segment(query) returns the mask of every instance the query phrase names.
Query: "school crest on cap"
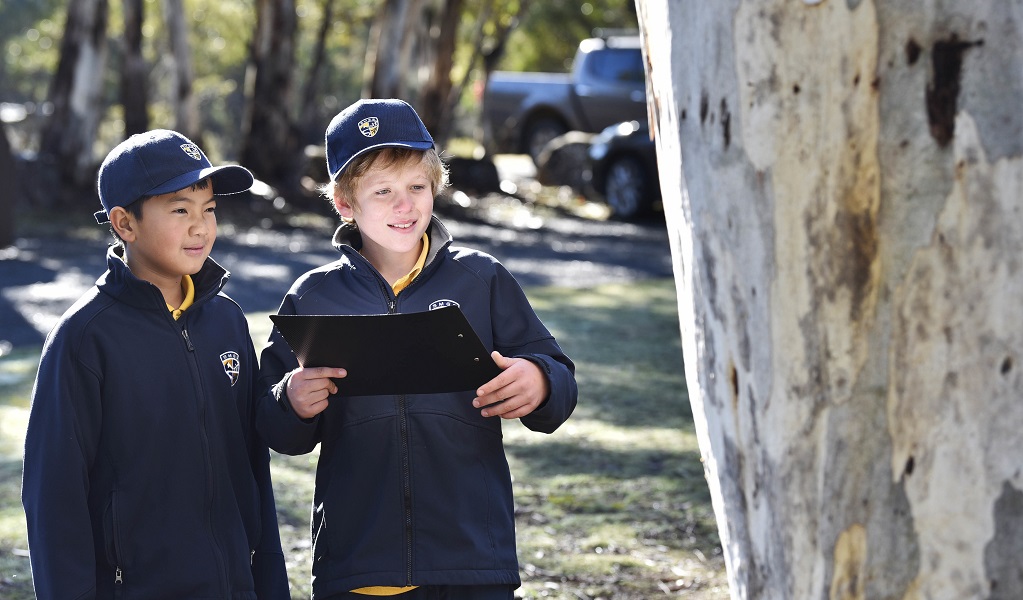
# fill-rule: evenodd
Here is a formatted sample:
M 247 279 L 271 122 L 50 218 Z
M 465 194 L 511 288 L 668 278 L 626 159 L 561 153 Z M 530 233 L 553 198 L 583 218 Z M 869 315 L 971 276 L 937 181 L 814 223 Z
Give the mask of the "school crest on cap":
M 358 127 L 361 133 L 366 137 L 374 137 L 377 133 L 379 129 L 379 119 L 376 117 L 368 117 L 358 122 Z
M 220 357 L 225 372 L 231 382 L 232 388 L 237 382 L 240 375 L 240 358 L 238 353 L 234 351 L 229 351 L 221 354 Z
M 200 161 L 202 158 L 202 154 L 199 148 L 193 143 L 186 143 L 179 146 L 188 156 L 197 161 Z

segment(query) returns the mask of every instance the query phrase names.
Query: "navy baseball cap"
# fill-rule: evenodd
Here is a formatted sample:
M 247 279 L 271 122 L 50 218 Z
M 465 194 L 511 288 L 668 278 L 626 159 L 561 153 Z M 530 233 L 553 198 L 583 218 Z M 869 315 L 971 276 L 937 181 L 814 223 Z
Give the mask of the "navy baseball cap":
M 333 182 L 353 159 L 367 152 L 387 147 L 402 147 L 425 151 L 434 148 L 434 141 L 416 112 L 408 103 L 397 99 L 364 99 L 352 104 L 334 117 L 326 131 L 326 151 L 328 174 Z
M 236 194 L 248 190 L 254 182 L 252 174 L 245 168 L 237 165 L 225 165 L 213 167 L 200 148 L 184 136 L 174 131 L 158 129 L 132 136 L 115 147 L 107 156 L 100 167 L 97 182 L 98 192 L 103 209 L 94 213 L 97 223 L 108 223 L 110 211 L 115 207 L 126 207 L 143 197 L 164 194 L 183 189 L 209 177 L 216 195 Z

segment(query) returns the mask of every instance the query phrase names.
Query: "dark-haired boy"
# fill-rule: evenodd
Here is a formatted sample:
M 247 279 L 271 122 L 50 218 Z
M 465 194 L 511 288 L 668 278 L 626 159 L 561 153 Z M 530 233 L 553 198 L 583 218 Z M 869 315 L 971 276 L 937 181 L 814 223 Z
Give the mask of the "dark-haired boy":
M 248 170 L 236 165 L 212 166 L 199 148 L 178 132 L 155 130 L 126 139 L 106 156 L 97 179 L 102 209 L 94 214 L 98 223 L 109 222 L 118 243 L 107 251 L 107 273 L 63 315 L 46 339 L 34 388 L 26 441 L 22 497 L 26 513 L 34 586 L 38 598 L 289 599 L 289 594 L 269 473 L 269 451 L 254 430 L 254 401 L 259 395 L 256 357 L 242 309 L 221 291 L 229 274 L 208 256 L 217 235 L 216 197 L 247 191 L 254 181 Z

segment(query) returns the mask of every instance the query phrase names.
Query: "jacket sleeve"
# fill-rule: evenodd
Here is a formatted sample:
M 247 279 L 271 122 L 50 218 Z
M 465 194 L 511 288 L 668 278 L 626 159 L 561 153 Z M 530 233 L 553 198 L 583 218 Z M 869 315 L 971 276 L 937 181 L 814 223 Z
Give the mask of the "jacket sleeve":
M 252 556 L 251 569 L 256 593 L 259 600 L 275 600 L 290 599 L 290 589 L 285 560 L 283 554 L 270 468 L 270 453 L 261 436 L 251 435 L 250 460 L 259 495 L 260 504 L 261 536 Z M 254 401 L 258 407 L 264 392 L 257 373 L 252 379 Z M 256 364 L 255 351 L 250 345 L 249 351 L 251 355 L 249 364 Z M 252 425 L 255 429 L 255 418 Z
M 260 357 L 259 389 L 265 390 L 257 404 L 257 430 L 272 449 L 283 454 L 292 455 L 299 455 L 311 452 L 319 442 L 319 416 L 309 420 L 303 420 L 292 410 L 285 391 L 290 373 L 299 366 L 293 352 L 276 327 L 273 327 L 269 340 Z M 290 295 L 283 302 L 278 314 L 296 314 Z
M 88 503 L 89 471 L 96 456 L 101 422 L 100 378 L 76 359 L 77 352 L 66 338 L 65 330 L 58 328 L 52 332 L 44 347 L 33 391 L 25 445 L 22 487 L 22 500 L 26 516 L 32 571 L 36 597 L 42 600 L 53 598 L 93 598 L 96 593 L 96 562 L 93 532 Z
M 572 414 L 577 402 L 578 393 L 574 364 L 536 314 L 518 283 L 504 267 L 498 264 L 491 288 L 491 315 L 495 348 L 505 356 L 524 358 L 536 363 L 548 378 L 550 389 L 548 397 L 538 409 L 520 419 L 525 426 L 534 431 L 552 433 Z

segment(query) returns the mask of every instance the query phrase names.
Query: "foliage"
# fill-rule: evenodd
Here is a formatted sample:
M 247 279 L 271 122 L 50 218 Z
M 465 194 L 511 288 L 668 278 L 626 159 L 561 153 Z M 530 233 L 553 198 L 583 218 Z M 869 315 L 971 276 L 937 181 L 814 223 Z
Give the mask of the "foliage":
M 40 103 L 45 100 L 51 73 L 56 69 L 64 19 L 62 12 L 63 3 L 56 0 L 41 1 L 19 0 L 10 0 L 0 4 L 0 46 L 3 50 L 4 59 L 0 64 L 0 101 L 23 103 L 27 102 Z
M 184 0 L 190 23 L 195 91 L 204 130 L 203 146 L 215 161 L 235 157 L 242 137 L 249 43 L 256 15 L 251 3 L 238 0 Z M 0 4 L 0 42 L 5 58 L 0 64 L 0 102 L 44 104 L 57 62 L 67 3 L 56 0 L 8 0 Z M 507 47 L 501 67 L 514 70 L 563 70 L 574 54 L 576 44 L 596 27 L 636 27 L 634 0 L 593 0 L 586 2 L 531 2 Z M 381 0 L 333 0 L 334 11 L 327 41 L 327 63 L 320 74 L 319 95 L 314 105 L 318 115 L 312 122 L 323 123 L 360 96 L 364 76 L 367 39 Z M 468 81 L 459 106 L 456 128 L 471 134 L 471 123 L 477 108 L 471 88 L 481 66 L 474 58 L 473 37 L 481 17 L 490 16 L 483 24 L 483 51 L 492 49 L 497 25 L 506 26 L 519 9 L 520 0 L 466 0 L 453 72 L 455 82 Z M 171 127 L 173 116 L 168 101 L 167 41 L 163 24 L 162 1 L 146 0 L 143 52 L 151 67 L 150 119 L 152 127 Z M 108 30 L 111 39 L 106 97 L 110 106 L 101 126 L 98 154 L 115 144 L 123 135 L 117 88 L 122 24 L 120 3 L 111 1 Z M 296 0 L 299 27 L 296 50 L 295 113 L 299 111 L 319 26 L 329 0 Z M 32 133 L 38 130 L 41 111 L 14 125 L 14 143 L 21 149 L 32 149 Z M 319 144 L 323 131 L 318 127 L 302 133 L 304 143 Z
M 597 29 L 639 29 L 634 0 L 606 0 L 602 2 L 567 3 L 553 2 L 532 2 L 520 25 L 512 34 L 500 68 L 513 71 L 535 71 L 566 72 L 570 69 L 579 41 L 592 36 Z

